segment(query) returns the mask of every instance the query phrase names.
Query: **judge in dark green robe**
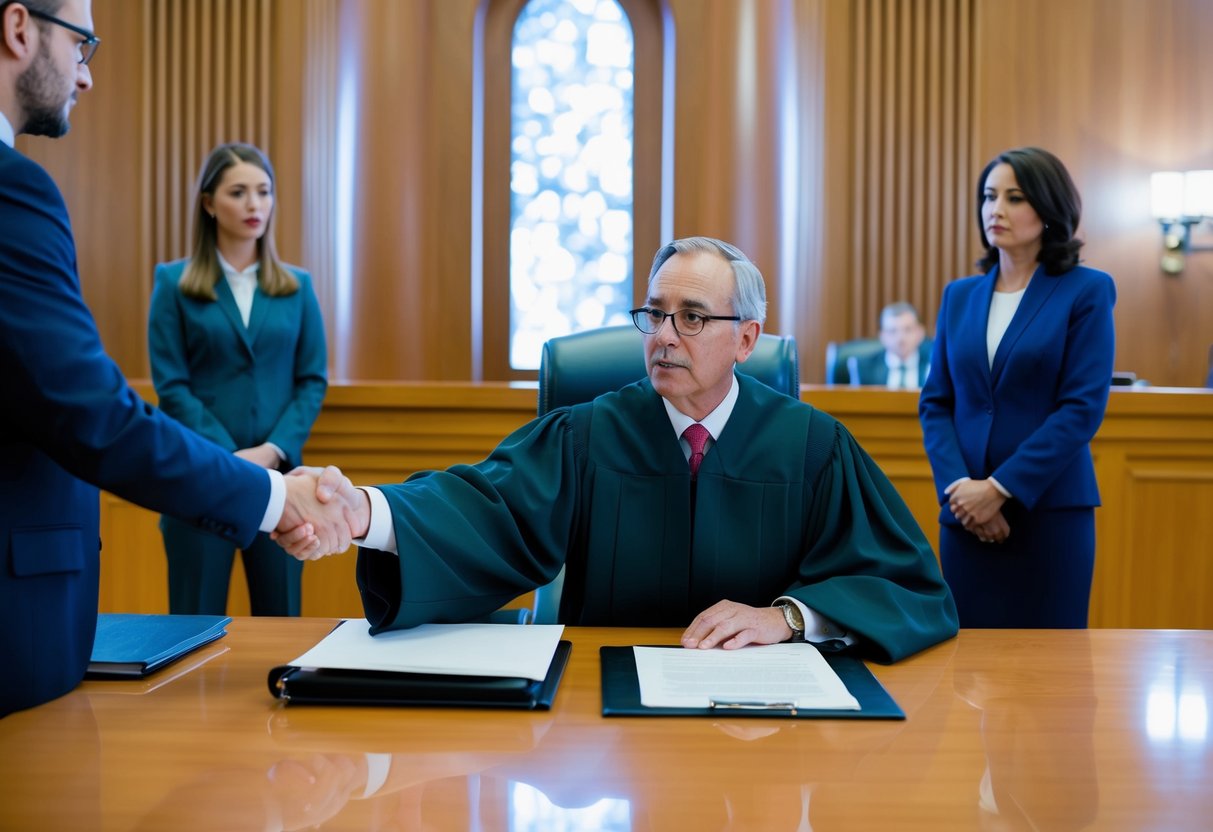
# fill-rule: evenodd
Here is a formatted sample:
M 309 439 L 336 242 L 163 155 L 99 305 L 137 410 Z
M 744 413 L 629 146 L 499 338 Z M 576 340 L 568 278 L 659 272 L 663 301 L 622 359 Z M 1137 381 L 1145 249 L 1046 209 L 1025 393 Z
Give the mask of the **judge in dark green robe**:
M 555 410 L 512 433 L 483 462 L 416 474 L 404 483 L 369 490 L 351 532 L 381 548 L 361 548 L 356 573 L 372 633 L 432 622 L 470 621 L 553 579 L 566 566 L 559 618 L 566 625 L 686 626 L 682 644 L 695 648 L 787 641 L 796 632 L 772 603 L 785 600 L 805 614 L 804 637 L 885 661 L 897 660 L 956 634 L 956 608 L 926 537 L 889 481 L 843 426 L 830 416 L 734 371 L 752 352 L 765 313 L 765 293 L 760 272 L 733 246 L 706 238 L 689 238 L 664 247 L 654 263 L 646 306 L 632 314 L 644 337 L 649 378 L 581 405 Z M 693 478 L 678 423 L 702 422 L 713 438 Z

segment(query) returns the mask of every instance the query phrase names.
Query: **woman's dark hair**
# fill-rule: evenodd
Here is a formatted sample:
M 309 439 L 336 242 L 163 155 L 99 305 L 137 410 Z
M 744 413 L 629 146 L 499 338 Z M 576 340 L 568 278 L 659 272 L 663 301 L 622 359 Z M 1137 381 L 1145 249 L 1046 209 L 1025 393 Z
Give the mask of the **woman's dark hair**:
M 1044 224 L 1041 249 L 1037 257 L 1048 275 L 1058 275 L 1070 270 L 1079 263 L 1078 253 L 1084 243 L 1074 237 L 1081 216 L 1081 198 L 1066 168 L 1058 158 L 1048 151 L 1035 147 L 1024 147 L 1003 152 L 987 164 L 977 182 L 977 221 L 982 243 L 987 251 L 977 264 L 984 273 L 999 263 L 999 251 L 987 240 L 982 217 L 986 181 L 992 169 L 1000 163 L 1006 163 L 1013 169 L 1019 188 Z

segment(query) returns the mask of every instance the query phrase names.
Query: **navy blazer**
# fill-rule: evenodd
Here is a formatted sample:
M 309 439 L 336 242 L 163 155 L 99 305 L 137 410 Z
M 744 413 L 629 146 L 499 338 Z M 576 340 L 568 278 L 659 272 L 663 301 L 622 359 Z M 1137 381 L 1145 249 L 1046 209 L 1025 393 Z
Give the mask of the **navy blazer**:
M 97 620 L 99 553 L 99 487 L 152 510 L 172 514 L 243 545 L 254 539 L 268 503 L 271 486 L 266 472 L 198 437 L 140 399 L 104 350 L 96 325 L 81 295 L 74 242 L 65 203 L 45 170 L 0 142 L 0 367 L 0 586 L 0 667 L 5 671 L 0 690 L 0 716 L 68 693 L 81 680 L 91 653 Z
M 270 297 L 255 289 L 249 324 L 246 328 L 226 278 L 216 282 L 217 301 L 186 297 L 178 288 L 187 260 L 157 265 L 149 318 L 149 353 L 153 381 L 163 411 L 231 452 L 270 441 L 285 452 L 287 469 L 300 464 L 303 446 L 320 409 L 326 389 L 326 349 L 322 317 L 308 273 L 292 268 L 300 288 L 290 295 Z
M 1099 506 L 1099 497 L 1089 444 L 1102 422 L 1109 394 L 1115 350 L 1113 312 L 1116 294 L 1112 277 L 1101 271 L 1081 266 L 1053 277 L 1038 267 L 989 365 L 986 337 L 988 315 L 999 270 L 958 280 L 945 287 L 937 323 L 932 368 L 920 398 L 920 417 L 944 522 L 956 524 L 943 490 L 958 478 L 995 478 L 1028 509 Z
M 873 385 L 887 386 L 889 369 L 886 359 L 887 351 L 883 349 L 874 353 L 860 356 L 852 356 L 848 361 L 848 372 L 852 386 Z M 929 374 L 933 343 L 930 339 L 924 339 L 918 349 L 918 387 L 923 385 L 925 376 Z

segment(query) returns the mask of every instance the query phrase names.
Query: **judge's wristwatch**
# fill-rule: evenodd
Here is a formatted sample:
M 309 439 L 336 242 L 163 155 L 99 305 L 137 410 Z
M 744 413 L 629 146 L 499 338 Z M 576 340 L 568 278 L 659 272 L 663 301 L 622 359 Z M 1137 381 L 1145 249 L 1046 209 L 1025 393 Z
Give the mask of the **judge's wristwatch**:
M 805 628 L 805 624 L 802 612 L 796 604 L 789 601 L 785 601 L 778 604 L 782 611 L 786 624 L 792 632 L 792 641 L 803 639 Z

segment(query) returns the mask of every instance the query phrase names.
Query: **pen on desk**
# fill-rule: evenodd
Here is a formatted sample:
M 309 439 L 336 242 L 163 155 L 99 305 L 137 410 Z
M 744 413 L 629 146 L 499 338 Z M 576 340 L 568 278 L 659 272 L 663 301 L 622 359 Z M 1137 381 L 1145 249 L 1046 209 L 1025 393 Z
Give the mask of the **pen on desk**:
M 798 710 L 795 702 L 756 701 L 734 700 L 723 700 L 709 699 L 709 708 L 727 710 L 786 710 L 795 715 Z

